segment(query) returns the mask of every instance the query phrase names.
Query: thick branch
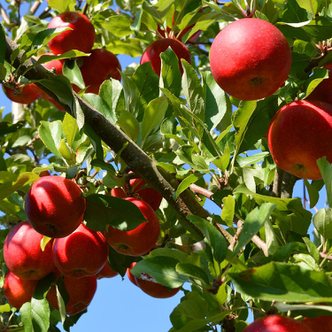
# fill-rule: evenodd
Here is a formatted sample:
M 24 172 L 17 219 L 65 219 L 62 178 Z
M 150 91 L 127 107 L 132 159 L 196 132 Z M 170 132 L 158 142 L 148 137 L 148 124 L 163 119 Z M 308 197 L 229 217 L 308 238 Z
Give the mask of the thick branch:
M 74 97 L 78 102 L 84 112 L 85 120 L 85 124 L 89 125 L 95 132 L 114 152 L 119 154 L 126 164 L 148 183 L 162 194 L 165 199 L 177 210 L 181 220 L 185 225 L 189 231 L 193 233 L 198 238 L 202 237 L 200 231 L 191 223 L 185 218 L 191 214 L 195 214 L 205 218 L 209 216 L 208 212 L 196 201 L 193 194 L 189 189 L 182 193 L 178 199 L 174 199 L 174 194 L 176 189 L 177 181 L 174 176 L 164 171 L 160 172 L 156 166 L 155 162 L 134 142 L 117 127 L 111 123 L 101 114 L 95 109 L 76 94 L 74 92 Z M 43 66 L 37 65 L 31 67 L 34 63 L 33 59 L 23 63 L 22 58 L 19 54 L 14 61 L 13 66 L 20 69 L 28 79 L 34 80 L 49 79 L 53 78 L 54 74 L 46 70 Z M 6 43 L 6 58 L 9 62 L 11 55 L 17 46 L 11 40 L 7 38 Z M 47 91 L 42 85 L 39 86 L 54 98 L 57 98 L 51 91 Z M 68 113 L 75 116 L 72 111 L 67 105 L 63 105 Z

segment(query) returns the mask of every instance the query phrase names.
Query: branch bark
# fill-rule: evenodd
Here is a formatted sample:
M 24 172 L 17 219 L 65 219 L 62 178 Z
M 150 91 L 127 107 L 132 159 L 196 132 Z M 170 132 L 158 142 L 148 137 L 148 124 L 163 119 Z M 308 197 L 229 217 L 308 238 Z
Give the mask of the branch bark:
M 85 124 L 90 126 L 95 132 L 115 153 L 120 154 L 121 157 L 131 169 L 153 187 L 160 192 L 170 205 L 174 207 L 178 213 L 179 219 L 185 226 L 197 239 L 201 239 L 202 235 L 198 228 L 186 218 L 189 215 L 194 214 L 204 218 L 208 218 L 209 214 L 196 200 L 193 193 L 188 189 L 181 194 L 177 199 L 173 199 L 177 184 L 177 180 L 173 175 L 158 169 L 155 162 L 133 141 L 95 109 L 75 93 L 74 97 L 82 108 L 85 118 Z M 15 68 L 19 68 L 22 73 L 29 79 L 37 81 L 43 79 L 50 79 L 54 78 L 54 74 L 50 72 L 40 65 L 35 65 L 35 59 L 30 59 L 24 62 L 21 54 L 18 54 L 12 64 Z M 6 40 L 6 60 L 11 63 L 11 56 L 17 47 L 14 42 L 7 37 Z M 46 90 L 42 85 L 38 86 L 53 98 L 57 99 L 55 95 L 50 91 Z M 74 116 L 73 112 L 67 105 L 63 105 L 67 112 Z

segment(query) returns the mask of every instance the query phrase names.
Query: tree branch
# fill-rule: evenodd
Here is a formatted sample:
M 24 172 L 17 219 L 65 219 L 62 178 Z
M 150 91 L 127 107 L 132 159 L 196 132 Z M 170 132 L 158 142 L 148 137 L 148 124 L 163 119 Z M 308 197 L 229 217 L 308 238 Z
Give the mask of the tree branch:
M 277 167 L 274 179 L 272 191 L 275 196 L 277 197 L 286 198 L 291 198 L 293 193 L 293 190 L 295 183 L 298 179 L 298 178 L 284 171 Z
M 209 214 L 196 200 L 193 193 L 188 189 L 181 194 L 177 199 L 174 199 L 174 195 L 177 185 L 177 181 L 175 177 L 164 170 L 160 170 L 156 167 L 156 163 L 133 141 L 127 136 L 120 129 L 110 122 L 100 113 L 75 93 L 74 97 L 82 108 L 85 118 L 85 124 L 90 126 L 95 132 L 114 152 L 119 154 L 129 167 L 132 169 L 149 184 L 161 193 L 171 206 L 175 208 L 178 213 L 180 221 L 185 225 L 186 229 L 192 233 L 197 240 L 203 237 L 199 229 L 193 224 L 187 220 L 187 216 L 193 214 L 197 215 L 203 218 L 207 218 Z M 34 59 L 30 59 L 24 62 L 21 54 L 18 54 L 12 64 L 16 68 L 20 69 L 28 79 L 37 80 L 36 84 L 52 97 L 57 98 L 52 92 L 46 89 L 38 83 L 38 80 L 45 79 L 51 79 L 55 77 L 54 74 L 47 70 L 42 65 L 35 65 Z M 6 40 L 6 60 L 10 62 L 11 55 L 17 47 L 14 42 L 7 37 Z M 75 117 L 75 115 L 68 105 L 63 105 L 66 111 Z

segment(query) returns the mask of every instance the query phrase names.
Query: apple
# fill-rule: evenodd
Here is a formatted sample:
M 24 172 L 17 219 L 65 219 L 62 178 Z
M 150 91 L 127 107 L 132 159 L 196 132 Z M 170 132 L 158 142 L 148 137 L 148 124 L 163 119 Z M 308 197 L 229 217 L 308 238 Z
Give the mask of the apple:
M 63 71 L 64 60 L 52 59 L 54 60 L 51 60 L 42 64 L 43 67 L 57 75 L 62 75 Z M 43 54 L 46 55 L 52 55 L 49 53 L 47 54 Z
M 149 204 L 142 200 L 131 197 L 123 198 L 129 201 L 136 205 L 140 210 L 145 219 L 145 221 L 133 229 L 125 231 L 114 228 L 110 226 L 105 233 L 106 238 L 108 243 L 113 249 L 119 253 L 130 256 L 139 256 L 144 255 L 154 248 L 159 237 L 160 231 L 160 222 L 154 211 Z
M 130 187 L 128 191 L 131 192 L 134 197 L 141 199 L 148 203 L 153 209 L 153 210 L 157 210 L 159 207 L 163 197 L 162 196 L 159 192 L 155 190 L 155 189 L 148 186 L 143 179 L 139 178 L 134 178 L 129 181 L 129 183 Z
M 210 65 L 212 74 L 215 80 L 222 89 L 233 97 L 243 100 L 254 100 L 263 98 L 272 95 L 278 88 L 282 86 L 288 77 L 291 65 L 291 51 L 286 38 L 275 26 L 264 20 L 256 18 L 243 18 L 231 23 L 219 32 L 212 43 L 210 51 Z
M 325 156 L 332 163 L 332 151 L 331 147 L 332 135 L 332 105 L 323 102 L 299 100 L 286 105 L 279 109 L 273 118 L 269 126 L 268 133 L 268 145 L 273 158 L 277 166 L 281 169 L 291 174 L 300 178 L 316 180 L 322 178 L 317 164 L 317 159 Z
M 42 234 L 51 237 L 65 237 L 75 230 L 82 223 L 86 205 L 86 201 L 79 186 L 73 180 L 67 179 L 61 176 L 44 176 L 34 182 L 26 196 L 25 205 L 25 211 L 28 219 L 36 230 Z
M 136 277 L 131 273 L 131 269 L 136 265 L 136 262 L 133 262 L 127 270 L 127 275 L 130 281 L 135 285 L 139 287 L 142 291 L 151 296 L 157 298 L 168 298 L 173 296 L 181 289 L 179 288 L 169 288 L 156 282 L 150 275 L 143 273 L 140 277 Z
M 53 258 L 55 266 L 62 274 L 66 276 L 79 278 L 85 276 L 90 276 L 95 275 L 105 266 L 108 256 L 108 246 L 104 236 L 102 233 L 95 231 L 89 228 L 84 224 L 80 224 L 73 232 L 65 237 L 54 239 L 53 248 Z
M 8 269 L 21 278 L 24 279 L 38 280 L 46 276 L 54 270 L 54 265 L 52 259 L 52 241 L 48 242 L 44 250 L 41 247 L 41 240 L 43 239 L 43 235 L 39 233 L 33 228 L 29 222 L 25 221 L 21 221 L 21 222 L 12 227 L 6 237 L 4 243 L 3 252 L 4 260 Z
M 8 271 L 4 278 L 3 290 L 4 294 L 7 299 L 8 303 L 13 307 L 18 309 L 25 303 L 30 301 L 33 295 L 38 282 L 37 280 L 31 280 L 23 279 L 19 277 L 12 272 Z
M 332 75 L 330 71 L 329 73 L 329 77 L 325 79 L 321 82 L 318 85 L 306 99 L 310 101 L 312 101 L 316 100 L 326 102 L 332 104 Z
M 252 323 L 245 328 L 243 332 L 301 332 L 312 332 L 312 330 L 294 319 L 282 316 L 276 314 L 267 316 L 257 319 Z
M 86 86 L 87 87 L 86 92 L 91 93 L 98 94 L 100 86 L 104 81 L 110 78 L 121 80 L 121 66 L 119 61 L 115 55 L 111 52 L 105 49 L 94 49 L 89 56 L 83 58 L 81 67 L 80 67 L 83 79 Z
M 47 27 L 51 29 L 60 28 L 70 28 L 60 33 L 49 41 L 48 46 L 54 54 L 61 54 L 74 49 L 82 51 L 87 53 L 90 52 L 94 44 L 95 38 L 95 32 L 94 27 L 86 15 L 76 12 L 67 11 L 59 15 L 52 18 Z
M 311 329 L 313 332 L 317 330 L 318 326 L 319 328 L 319 332 L 331 332 L 332 330 L 332 316 L 318 316 L 316 317 L 305 317 L 302 321 L 303 324 L 307 327 L 311 328 Z
M 128 197 L 128 196 L 125 190 L 121 187 L 115 187 L 110 190 L 110 192 L 111 196 L 119 198 L 124 198 Z
M 11 101 L 22 104 L 29 104 L 35 101 L 42 96 L 42 90 L 38 88 L 37 84 L 31 83 L 26 84 L 12 83 L 6 83 L 4 84 L 3 85 L 3 90 L 5 94 Z
M 164 38 L 155 41 L 147 47 L 143 54 L 141 58 L 140 63 L 141 64 L 148 62 L 150 63 L 154 72 L 160 76 L 161 64 L 160 54 L 165 51 L 166 51 L 170 46 L 174 52 L 177 56 L 179 60 L 179 66 L 182 72 L 182 67 L 180 59 L 184 59 L 190 63 L 191 61 L 191 56 L 187 46 L 180 41 L 176 39 L 172 38 Z
M 65 299 L 67 295 L 68 300 L 65 304 L 66 314 L 70 315 L 74 315 L 81 312 L 85 310 L 91 302 L 93 298 L 97 288 L 97 280 L 96 276 L 90 276 L 79 278 L 73 278 L 64 276 L 62 280 L 64 288 L 66 292 L 66 296 L 62 295 Z M 51 307 L 58 309 L 58 301 L 56 293 L 56 286 L 52 285 L 47 294 L 47 299 Z
M 101 271 L 98 272 L 96 276 L 98 278 L 96 279 L 108 278 L 112 278 L 118 275 L 118 272 L 114 270 L 113 269 L 110 264 L 108 260 L 104 266 Z

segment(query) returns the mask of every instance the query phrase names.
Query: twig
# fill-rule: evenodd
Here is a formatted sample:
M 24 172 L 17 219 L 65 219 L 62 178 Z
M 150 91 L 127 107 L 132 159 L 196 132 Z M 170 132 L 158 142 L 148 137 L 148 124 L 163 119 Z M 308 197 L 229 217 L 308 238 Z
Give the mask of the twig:
M 208 198 L 208 199 L 212 199 L 210 198 L 212 197 L 214 193 L 213 192 L 209 190 L 199 186 L 195 184 L 191 184 L 189 188 L 195 193 L 200 194 Z
M 42 1 L 40 0 L 36 0 L 32 6 L 31 5 L 30 14 L 33 15 L 34 15 L 39 8 L 41 4 Z
M 7 25 L 11 25 L 12 22 L 11 21 L 6 11 L 0 3 L 0 12 L 2 17 L 4 21 Z
M 289 198 L 292 197 L 294 185 L 298 178 L 282 170 L 277 167 L 273 184 L 272 193 L 277 197 L 285 198 Z

